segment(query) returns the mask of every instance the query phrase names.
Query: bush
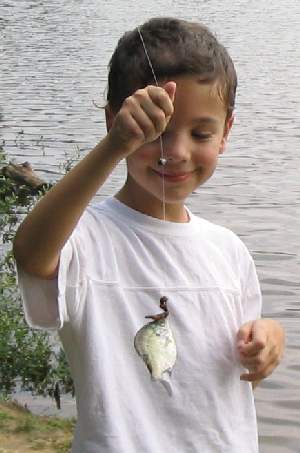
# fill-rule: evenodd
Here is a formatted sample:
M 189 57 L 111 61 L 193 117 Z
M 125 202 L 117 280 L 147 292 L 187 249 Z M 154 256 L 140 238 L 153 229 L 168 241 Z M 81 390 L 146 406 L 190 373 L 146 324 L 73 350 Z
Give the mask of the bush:
M 22 303 L 16 280 L 15 264 L 12 253 L 12 240 L 19 224 L 23 217 L 32 208 L 43 192 L 34 193 L 27 186 L 17 184 L 0 173 L 0 247 L 1 252 L 0 259 L 0 395 L 9 396 L 16 390 L 29 390 L 32 394 L 49 395 L 55 398 L 58 407 L 60 407 L 60 391 L 74 393 L 73 383 L 64 352 L 53 335 L 47 332 L 30 329 L 25 321 L 22 307 Z M 7 164 L 4 149 L 0 146 L 0 167 Z M 70 168 L 70 160 L 67 161 L 68 169 Z

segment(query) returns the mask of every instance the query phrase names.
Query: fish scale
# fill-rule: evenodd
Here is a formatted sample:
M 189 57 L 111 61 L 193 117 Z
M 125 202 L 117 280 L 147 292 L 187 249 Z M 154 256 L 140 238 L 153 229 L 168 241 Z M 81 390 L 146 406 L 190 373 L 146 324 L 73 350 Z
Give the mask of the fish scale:
M 167 319 L 162 319 L 160 320 L 152 321 L 142 327 L 136 334 L 134 342 L 135 349 L 144 361 L 151 375 L 154 380 L 164 379 L 166 373 L 171 374 L 171 371 L 176 361 L 177 354 L 175 340 L 171 329 Z
M 134 346 L 137 352 L 144 362 L 150 373 L 153 380 L 161 382 L 171 396 L 173 393 L 170 379 L 172 370 L 177 358 L 177 351 L 175 339 L 168 320 L 169 312 L 167 306 L 167 299 L 164 295 L 160 300 L 160 307 L 164 311 L 156 315 L 146 316 L 146 318 L 150 318 L 154 320 L 146 324 L 136 333 L 134 340 Z

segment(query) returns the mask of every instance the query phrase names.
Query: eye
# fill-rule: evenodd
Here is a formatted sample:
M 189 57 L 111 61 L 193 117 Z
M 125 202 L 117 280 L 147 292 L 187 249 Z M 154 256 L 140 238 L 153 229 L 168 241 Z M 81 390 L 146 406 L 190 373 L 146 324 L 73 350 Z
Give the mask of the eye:
M 204 141 L 210 139 L 212 135 L 211 133 L 205 132 L 199 132 L 196 131 L 192 132 L 193 139 L 194 137 L 195 139 Z

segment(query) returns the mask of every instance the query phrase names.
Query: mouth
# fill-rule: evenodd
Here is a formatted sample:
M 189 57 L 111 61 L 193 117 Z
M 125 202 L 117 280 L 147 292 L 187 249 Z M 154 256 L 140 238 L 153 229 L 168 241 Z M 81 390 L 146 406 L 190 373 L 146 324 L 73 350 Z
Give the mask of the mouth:
M 187 180 L 190 176 L 191 176 L 192 172 L 175 172 L 161 171 L 153 170 L 160 178 L 164 178 L 165 181 L 175 182 L 179 182 Z

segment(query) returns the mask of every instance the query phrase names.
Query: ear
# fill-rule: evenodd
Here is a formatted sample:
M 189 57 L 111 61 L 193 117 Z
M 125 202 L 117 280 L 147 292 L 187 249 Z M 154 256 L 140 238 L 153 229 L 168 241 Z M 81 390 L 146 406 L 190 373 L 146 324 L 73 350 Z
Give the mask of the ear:
M 226 119 L 223 134 L 223 136 L 220 144 L 219 153 L 220 154 L 224 153 L 226 146 L 228 137 L 231 130 L 232 126 L 234 122 L 234 116 L 233 114 L 228 118 Z
M 109 132 L 110 128 L 111 128 L 114 121 L 114 118 L 115 116 L 111 110 L 110 106 L 108 105 L 106 105 L 105 110 L 105 114 L 106 124 L 107 132 Z

